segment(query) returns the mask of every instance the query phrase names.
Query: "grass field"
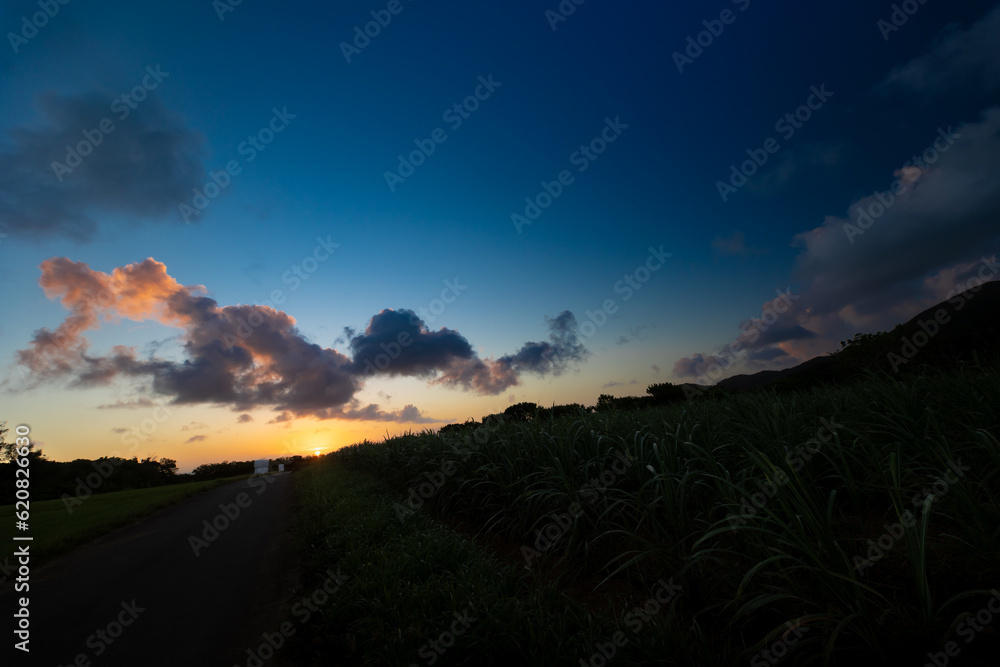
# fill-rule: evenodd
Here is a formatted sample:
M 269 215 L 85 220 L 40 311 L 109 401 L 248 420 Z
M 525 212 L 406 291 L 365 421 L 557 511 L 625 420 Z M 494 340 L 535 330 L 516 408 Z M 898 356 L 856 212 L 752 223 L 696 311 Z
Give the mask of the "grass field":
M 415 653 L 453 613 L 472 606 L 495 643 L 481 642 L 471 630 L 438 664 L 460 664 L 469 655 L 482 664 L 584 664 L 620 631 L 624 644 L 612 644 L 620 664 L 660 664 L 666 655 L 673 664 L 840 664 L 854 659 L 923 665 L 954 641 L 965 664 L 995 664 L 1000 616 L 989 609 L 1000 582 L 1000 375 L 995 369 L 971 369 L 901 381 L 874 375 L 856 384 L 780 395 L 765 391 L 638 412 L 595 414 L 470 429 L 461 438 L 422 432 L 336 451 L 327 467 L 309 471 L 302 509 L 310 571 L 319 572 L 338 562 L 353 580 L 325 613 L 318 635 L 350 664 L 432 664 Z M 682 592 L 656 613 L 649 613 L 635 634 L 635 605 L 655 598 L 657 582 L 672 579 Z
M 15 505 L 0 506 L 0 565 L 12 554 L 18 545 L 11 539 L 15 534 L 32 536 L 31 548 L 33 565 L 119 527 L 215 486 L 244 478 L 246 476 L 93 495 L 80 503 L 70 506 L 71 513 L 62 499 L 30 503 L 29 531 L 23 532 L 15 529 Z

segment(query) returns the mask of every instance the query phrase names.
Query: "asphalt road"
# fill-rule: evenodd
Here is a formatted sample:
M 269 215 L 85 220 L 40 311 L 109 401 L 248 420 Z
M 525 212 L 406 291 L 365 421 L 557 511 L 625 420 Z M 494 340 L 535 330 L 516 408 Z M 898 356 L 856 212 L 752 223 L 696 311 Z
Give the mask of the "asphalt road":
M 32 570 L 30 588 L 31 654 L 13 650 L 12 617 L 18 596 L 9 581 L 0 591 L 0 614 L 4 620 L 4 654 L 13 657 L 3 665 L 107 667 L 112 665 L 189 667 L 247 665 L 247 649 L 261 645 L 261 633 L 274 631 L 293 605 L 298 573 L 290 538 L 292 474 L 281 473 L 221 486 L 116 531 Z M 269 667 L 284 663 L 280 654 L 264 663 Z M 205 521 L 221 529 L 214 532 L 206 528 Z

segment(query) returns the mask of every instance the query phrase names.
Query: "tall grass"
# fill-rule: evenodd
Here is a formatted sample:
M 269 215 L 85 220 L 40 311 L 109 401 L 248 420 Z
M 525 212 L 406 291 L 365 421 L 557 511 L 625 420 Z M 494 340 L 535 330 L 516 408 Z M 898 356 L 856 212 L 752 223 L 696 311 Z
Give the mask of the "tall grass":
M 955 625 L 964 613 L 978 608 L 1000 582 L 1000 417 L 1000 374 L 994 369 L 977 368 L 900 380 L 874 374 L 850 386 L 820 388 L 792 395 L 764 391 L 637 412 L 602 413 L 470 429 L 463 437 L 444 437 L 427 432 L 356 445 L 337 452 L 337 458 L 385 480 L 402 497 L 445 464 L 454 469 L 419 511 L 468 527 L 479 537 L 513 547 L 534 544 L 537 531 L 578 502 L 580 511 L 565 534 L 531 563 L 532 568 L 566 588 L 606 591 L 669 573 L 683 584 L 685 593 L 675 625 L 686 634 L 686 654 L 691 661 L 748 660 L 787 631 L 788 623 L 807 627 L 804 639 L 793 647 L 797 663 L 828 664 L 852 655 L 918 661 L 953 638 Z M 871 547 L 909 511 L 916 520 L 868 567 L 858 568 Z M 960 462 L 969 469 L 941 493 L 923 494 Z M 986 633 L 963 653 L 967 660 L 994 640 Z M 612 480 L 608 473 L 623 456 L 632 462 Z

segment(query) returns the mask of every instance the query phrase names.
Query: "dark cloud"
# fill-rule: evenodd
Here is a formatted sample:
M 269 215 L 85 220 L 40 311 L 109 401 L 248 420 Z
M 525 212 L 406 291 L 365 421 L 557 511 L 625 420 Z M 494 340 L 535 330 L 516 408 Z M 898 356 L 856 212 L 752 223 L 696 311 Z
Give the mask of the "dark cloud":
M 333 409 L 319 412 L 315 416 L 322 419 L 332 419 L 370 421 L 379 421 L 403 423 L 418 423 L 425 424 L 447 422 L 451 419 L 437 419 L 424 416 L 416 406 L 408 404 L 398 411 L 383 411 L 376 403 L 360 407 L 355 403 L 345 409 Z
M 953 24 L 944 29 L 927 51 L 903 66 L 892 71 L 880 86 L 883 91 L 899 88 L 923 94 L 940 92 L 958 88 L 988 91 L 1000 86 L 1000 4 L 966 29 Z
M 239 416 L 236 423 L 248 423 L 254 421 L 252 415 L 245 413 Z
M 780 358 L 788 356 L 786 352 L 779 348 L 767 348 L 754 351 L 748 354 L 748 359 L 752 361 L 773 361 Z
M 804 292 L 813 315 L 838 314 L 858 322 L 864 315 L 889 313 L 894 306 L 909 302 L 913 309 L 928 302 L 926 279 L 937 272 L 993 252 L 1000 237 L 996 223 L 1000 215 L 1000 182 L 992 176 L 1000 172 L 1000 107 L 985 111 L 980 122 L 957 125 L 952 132 L 932 133 L 917 147 L 922 154 L 927 147 L 936 157 L 932 165 L 903 167 L 895 174 L 905 186 L 885 208 L 875 194 L 850 204 L 847 218 L 829 216 L 820 227 L 798 235 L 795 241 L 804 248 L 798 259 L 795 278 L 810 287 Z M 859 224 L 863 213 L 884 211 L 864 229 Z M 947 151 L 939 152 L 933 146 L 935 141 Z M 888 181 L 879 191 L 888 190 Z M 903 313 L 892 313 L 893 320 Z
M 752 330 L 756 330 L 758 334 L 753 342 L 745 341 L 745 349 L 754 350 L 787 341 L 807 340 L 815 338 L 818 334 L 805 328 L 796 322 L 793 316 L 786 318 L 781 318 L 772 326 L 763 329 L 763 323 L 757 320 L 744 323 L 743 327 L 748 327 Z
M 684 357 L 677 360 L 674 365 L 672 372 L 674 376 L 681 377 L 696 377 L 703 376 L 708 373 L 711 368 L 716 365 L 726 365 L 726 360 L 721 357 L 713 355 L 705 355 L 701 353 L 697 353 L 689 357 Z
M 0 232 L 37 239 L 60 235 L 79 240 L 89 240 L 98 228 L 94 217 L 102 213 L 117 213 L 144 219 L 179 218 L 177 205 L 191 198 L 193 189 L 201 185 L 205 175 L 201 160 L 202 138 L 166 109 L 154 92 L 125 118 L 110 108 L 115 94 L 94 91 L 79 95 L 42 94 L 37 101 L 42 120 L 37 126 L 15 128 L 8 132 L 8 140 L 0 149 Z M 93 132 L 106 117 L 115 125 L 71 173 L 56 174 L 52 163 L 66 164 L 67 146 L 75 147 L 85 139 L 84 132 Z
M 495 395 L 518 383 L 520 374 L 524 373 L 560 375 L 572 364 L 585 360 L 589 353 L 578 338 L 576 320 L 571 312 L 565 311 L 555 318 L 547 320 L 550 331 L 549 342 L 526 342 L 516 353 L 495 359 L 480 359 L 467 339 L 456 331 L 444 328 L 432 332 L 412 310 L 396 310 L 384 310 L 372 318 L 364 333 L 354 335 L 350 341 L 354 372 L 369 377 L 377 375 L 398 375 L 431 378 L 433 383 L 461 387 L 481 394 Z
M 845 216 L 829 215 L 818 225 L 795 236 L 794 243 L 801 248 L 792 279 L 801 285 L 801 306 L 783 314 L 753 340 L 742 334 L 737 342 L 752 366 L 767 361 L 784 366 L 834 350 L 838 342 L 860 331 L 876 331 L 890 327 L 943 300 L 962 278 L 979 271 L 1000 245 L 1000 182 L 994 176 L 1000 172 L 1000 107 L 986 108 L 977 121 L 939 127 L 914 140 L 912 157 L 870 190 L 872 194 L 848 204 Z M 882 91 L 930 95 L 944 93 L 950 99 L 960 94 L 982 95 L 1000 86 L 1000 9 L 999 5 L 968 28 L 948 27 L 924 54 L 891 73 L 881 84 Z M 739 356 L 731 345 L 717 355 L 696 355 L 676 361 L 675 374 L 692 377 L 729 368 Z M 899 105 L 916 103 L 906 98 Z
M 202 442 L 206 440 L 208 436 L 202 435 L 197 435 L 189 438 L 185 441 L 185 445 L 186 444 L 197 442 Z
M 192 421 L 188 424 L 182 426 L 180 430 L 182 431 L 195 430 L 203 430 L 209 428 L 208 425 L 201 422 Z
M 378 374 L 428 377 L 457 361 L 471 360 L 477 356 L 468 340 L 455 331 L 443 328 L 437 331 L 429 331 L 422 319 L 409 309 L 394 310 L 386 309 L 374 316 L 363 333 L 352 336 L 349 344 L 354 362 L 353 369 L 354 373 L 371 375 Z
M 66 376 L 75 387 L 105 386 L 122 377 L 148 380 L 154 393 L 170 398 L 174 404 L 221 404 L 238 411 L 268 406 L 280 414 L 268 423 L 288 422 L 300 416 L 421 423 L 436 423 L 411 405 L 389 413 L 375 405 L 359 406 L 354 397 L 365 378 L 377 375 L 417 377 L 486 394 L 496 394 L 519 382 L 520 373 L 557 375 L 589 354 L 577 337 L 575 317 L 568 311 L 549 321 L 549 342 L 524 344 L 517 353 L 496 359 L 479 359 L 471 344 L 458 332 L 447 329 L 432 331 L 410 310 L 383 310 L 372 318 L 364 332 L 350 337 L 351 357 L 309 342 L 298 330 L 292 317 L 269 306 L 242 305 L 221 306 L 199 286 L 181 286 L 167 273 L 166 266 L 150 258 L 105 274 L 65 258 L 52 258 L 43 262 L 40 283 L 49 298 L 59 300 L 70 312 L 59 328 L 35 330 L 30 346 L 17 352 L 18 365 L 28 373 L 28 387 Z M 85 333 L 105 320 L 124 318 L 139 321 L 151 320 L 179 328 L 183 362 L 156 358 L 138 359 L 133 348 L 114 346 L 106 356 L 91 355 Z
M 645 340 L 647 337 L 645 331 L 649 328 L 653 327 L 655 325 L 644 324 L 630 327 L 628 335 L 622 335 L 615 341 L 618 346 L 623 346 L 635 340 Z
M 542 375 L 547 374 L 559 375 L 572 364 L 584 361 L 590 354 L 578 337 L 578 328 L 576 319 L 572 312 L 564 311 L 553 319 L 547 319 L 550 333 L 548 342 L 528 342 L 513 355 L 501 357 L 497 362 L 507 365 L 517 373 L 528 372 Z
M 611 388 L 619 386 L 624 386 L 638 384 L 637 380 L 633 379 L 626 383 L 624 382 L 612 381 L 608 382 L 602 385 L 602 389 Z

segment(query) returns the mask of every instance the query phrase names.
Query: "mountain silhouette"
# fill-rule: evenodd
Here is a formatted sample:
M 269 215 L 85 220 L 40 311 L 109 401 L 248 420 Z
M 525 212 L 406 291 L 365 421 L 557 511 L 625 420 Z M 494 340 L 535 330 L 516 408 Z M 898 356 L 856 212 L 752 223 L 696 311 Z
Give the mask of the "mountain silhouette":
M 873 334 L 859 334 L 851 341 L 845 341 L 842 349 L 829 355 L 816 357 L 791 368 L 738 375 L 719 381 L 715 386 L 727 390 L 746 390 L 766 386 L 785 388 L 801 388 L 822 383 L 835 383 L 852 379 L 871 369 L 880 369 L 895 373 L 907 373 L 929 368 L 952 368 L 959 364 L 973 363 L 1000 355 L 1000 282 L 994 281 L 967 290 L 927 309 L 890 331 Z

